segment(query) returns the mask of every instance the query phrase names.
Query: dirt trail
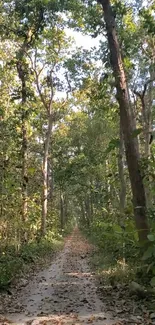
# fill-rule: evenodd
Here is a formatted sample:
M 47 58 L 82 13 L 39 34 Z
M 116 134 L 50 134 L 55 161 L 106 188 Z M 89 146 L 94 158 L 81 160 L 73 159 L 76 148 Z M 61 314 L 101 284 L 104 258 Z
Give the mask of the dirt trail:
M 56 324 L 60 325 L 65 324 L 74 324 L 78 325 L 83 324 L 103 324 L 109 325 L 114 323 L 104 311 L 104 306 L 96 293 L 96 288 L 92 273 L 90 271 L 88 264 L 88 259 L 87 255 L 92 248 L 84 238 L 80 234 L 78 230 L 74 230 L 71 236 L 66 239 L 64 249 L 59 253 L 57 257 L 48 268 L 36 275 L 30 283 L 18 293 L 17 301 L 21 306 L 22 312 L 19 314 L 12 314 L 6 315 L 6 318 L 16 324 L 26 324 L 30 325 L 47 324 Z

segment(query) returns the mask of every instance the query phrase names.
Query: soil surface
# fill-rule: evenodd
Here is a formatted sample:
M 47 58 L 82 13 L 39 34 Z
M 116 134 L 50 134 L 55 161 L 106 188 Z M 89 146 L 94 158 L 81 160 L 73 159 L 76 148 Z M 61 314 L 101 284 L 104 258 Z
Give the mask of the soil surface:
M 104 304 L 99 298 L 97 294 L 97 288 L 95 282 L 94 276 L 89 267 L 89 253 L 94 249 L 82 236 L 76 228 L 70 237 L 66 238 L 64 249 L 56 255 L 57 256 L 50 266 L 37 274 L 30 281 L 20 288 L 18 290 L 15 298 L 10 299 L 10 305 L 7 312 L 1 317 L 0 324 L 7 324 L 11 323 L 18 324 L 36 325 L 41 324 L 55 324 L 59 325 L 68 324 L 78 325 L 83 324 L 98 324 L 107 325 L 117 323 L 117 320 L 112 319 L 111 315 L 106 313 Z

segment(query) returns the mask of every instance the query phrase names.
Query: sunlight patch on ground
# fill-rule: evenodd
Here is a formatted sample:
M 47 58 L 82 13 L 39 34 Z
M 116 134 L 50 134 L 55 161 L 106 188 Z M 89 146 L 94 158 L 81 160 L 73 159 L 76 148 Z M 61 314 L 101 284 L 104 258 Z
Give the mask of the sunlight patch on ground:
M 90 273 L 92 272 L 86 272 L 88 273 L 84 272 L 86 273 L 82 272 L 68 272 L 70 273 L 65 273 L 70 276 L 81 277 L 92 277 L 94 276 Z
M 25 319 L 24 321 L 20 322 L 20 319 L 19 321 L 15 323 L 10 323 L 13 325 L 76 325 L 93 324 L 95 323 L 99 325 L 103 324 L 104 325 L 110 325 L 114 324 L 114 321 L 107 318 L 107 315 L 103 312 L 99 312 L 97 313 L 88 313 L 85 315 L 79 315 L 75 313 L 72 313 L 68 315 L 65 314 L 61 315 L 50 315 L 41 317 L 37 317 L 29 319 Z
M 46 286 L 55 286 L 53 287 L 57 286 L 60 286 L 65 285 L 63 286 L 67 285 L 66 286 L 68 285 L 68 281 L 58 281 L 60 282 L 57 281 L 56 283 L 52 282 L 47 282 L 41 283 L 41 285 Z M 69 283 L 72 285 L 79 285 L 79 282 L 73 281 Z
M 107 275 L 113 274 L 120 271 L 123 272 L 121 271 L 126 272 L 128 269 L 129 271 L 129 265 L 127 263 L 126 264 L 124 260 L 117 260 L 117 266 L 108 268 L 107 270 L 102 270 L 102 272 L 100 273 L 105 274 L 109 274 Z

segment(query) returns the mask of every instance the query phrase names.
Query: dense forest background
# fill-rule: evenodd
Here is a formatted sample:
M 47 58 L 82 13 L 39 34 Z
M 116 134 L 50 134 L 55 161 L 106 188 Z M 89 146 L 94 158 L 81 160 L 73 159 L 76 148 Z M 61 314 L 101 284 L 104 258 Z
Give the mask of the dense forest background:
M 155 286 L 155 265 L 154 261 L 155 251 L 155 156 L 154 133 L 155 107 L 155 5 L 153 1 L 125 1 L 114 0 L 110 2 L 102 0 L 97 1 L 25 0 L 18 1 L 7 0 L 0 3 L 1 16 L 0 21 L 0 85 L 1 89 L 0 104 L 0 191 L 1 195 L 0 206 L 0 254 L 0 285 L 9 283 L 13 275 L 25 261 L 32 260 L 35 254 L 44 254 L 46 250 L 77 224 L 101 248 L 101 256 L 105 252 L 111 256 L 111 264 L 120 260 L 133 266 L 135 272 L 139 266 L 151 285 Z M 70 30 L 89 36 L 98 39 L 98 46 L 93 46 L 88 49 L 79 46 L 69 34 Z

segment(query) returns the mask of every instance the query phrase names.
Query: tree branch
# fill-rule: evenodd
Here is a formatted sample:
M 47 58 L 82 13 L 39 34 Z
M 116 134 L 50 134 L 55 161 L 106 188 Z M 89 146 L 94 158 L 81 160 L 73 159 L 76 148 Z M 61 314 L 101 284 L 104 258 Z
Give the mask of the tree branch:
M 155 79 L 155 78 L 148 80 L 144 85 L 143 91 L 141 93 L 137 91 L 136 90 L 136 89 L 133 90 L 134 94 L 140 98 L 141 100 L 144 99 L 145 94 L 147 90 L 147 88 L 149 84 L 150 83 L 154 81 Z

